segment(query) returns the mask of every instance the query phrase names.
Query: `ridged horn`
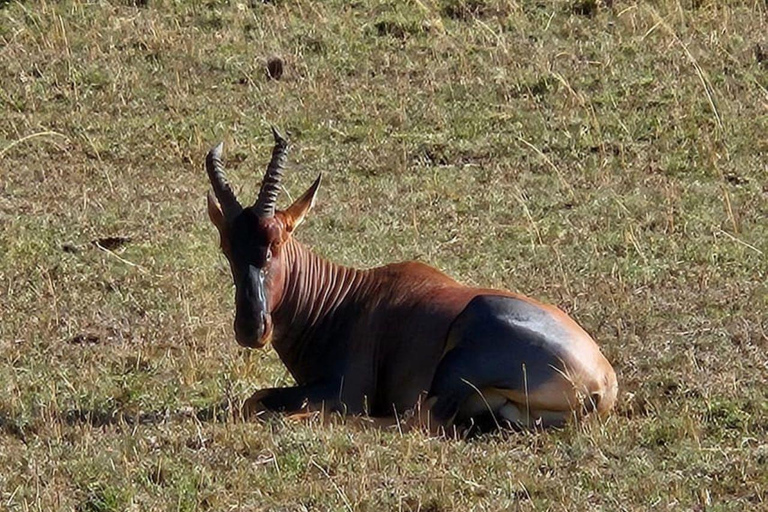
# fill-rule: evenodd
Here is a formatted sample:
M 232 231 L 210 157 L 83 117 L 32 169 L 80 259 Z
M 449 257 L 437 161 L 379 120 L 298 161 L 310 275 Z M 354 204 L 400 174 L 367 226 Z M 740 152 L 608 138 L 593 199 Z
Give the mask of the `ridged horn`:
M 255 212 L 259 217 L 266 218 L 274 216 L 275 208 L 285 163 L 288 143 L 281 135 L 273 125 L 272 131 L 275 142 L 270 163 L 267 168 L 257 199 L 254 205 Z
M 226 178 L 222 162 L 222 156 L 223 142 L 221 142 L 209 151 L 206 158 L 206 170 L 216 198 L 221 206 L 222 210 L 226 219 L 230 220 L 237 216 L 242 210 L 242 207 L 236 198 Z

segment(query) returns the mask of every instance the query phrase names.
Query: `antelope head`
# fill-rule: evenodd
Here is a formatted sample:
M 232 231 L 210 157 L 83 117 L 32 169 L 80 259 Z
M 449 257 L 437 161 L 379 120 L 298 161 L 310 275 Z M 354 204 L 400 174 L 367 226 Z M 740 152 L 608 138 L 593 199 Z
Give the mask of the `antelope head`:
M 208 194 L 207 206 L 209 218 L 216 227 L 220 236 L 220 247 L 229 262 L 235 286 L 235 299 L 236 309 L 234 327 L 236 340 L 242 347 L 261 348 L 271 339 L 273 327 L 271 314 L 282 298 L 286 275 L 285 244 L 304 219 L 314 202 L 321 178 L 317 178 L 313 185 L 286 210 L 276 210 L 276 202 L 284 169 L 288 142 L 272 127 L 275 143 L 270 162 L 268 166 L 255 203 L 251 206 L 243 208 L 229 185 L 224 173 L 222 161 L 223 142 L 211 149 L 206 158 L 206 168 L 212 187 Z

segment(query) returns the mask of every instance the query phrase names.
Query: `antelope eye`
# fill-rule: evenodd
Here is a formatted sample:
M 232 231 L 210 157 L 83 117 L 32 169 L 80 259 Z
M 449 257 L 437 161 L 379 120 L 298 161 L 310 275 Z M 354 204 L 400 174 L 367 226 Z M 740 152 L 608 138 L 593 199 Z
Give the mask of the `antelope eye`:
M 272 253 L 271 249 L 267 249 L 266 255 L 265 258 L 266 262 L 268 262 L 270 261 L 272 257 Z

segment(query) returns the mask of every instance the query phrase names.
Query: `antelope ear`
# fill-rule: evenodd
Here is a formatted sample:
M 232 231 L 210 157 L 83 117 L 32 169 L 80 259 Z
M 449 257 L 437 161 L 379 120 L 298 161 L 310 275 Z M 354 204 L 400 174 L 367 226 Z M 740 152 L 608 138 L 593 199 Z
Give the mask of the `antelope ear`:
M 222 211 L 212 191 L 209 190 L 207 197 L 207 210 L 209 218 L 216 227 L 219 232 L 222 232 L 225 226 L 225 219 Z
M 287 231 L 291 233 L 302 223 L 305 217 L 314 204 L 321 180 L 322 175 L 319 175 L 315 181 L 305 193 L 300 197 L 288 208 L 284 212 Z

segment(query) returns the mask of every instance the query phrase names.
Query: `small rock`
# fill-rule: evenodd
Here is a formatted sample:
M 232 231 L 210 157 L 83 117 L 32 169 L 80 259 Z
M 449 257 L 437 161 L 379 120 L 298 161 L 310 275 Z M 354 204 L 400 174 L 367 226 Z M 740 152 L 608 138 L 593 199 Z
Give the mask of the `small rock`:
M 101 339 L 96 335 L 88 333 L 80 333 L 68 340 L 68 344 L 79 345 L 92 344 L 96 344 L 100 343 Z
M 734 173 L 728 173 L 724 175 L 724 179 L 729 183 L 733 185 L 741 185 L 749 183 L 749 178 L 743 177 L 738 175 Z
M 754 49 L 754 53 L 757 63 L 764 66 L 768 66 L 768 54 L 764 48 L 762 47 L 760 43 L 756 43 Z
M 269 79 L 280 80 L 283 74 L 284 70 L 284 61 L 279 57 L 275 56 L 268 59 L 267 64 L 267 78 Z
M 132 238 L 128 237 L 118 236 L 112 236 L 110 237 L 104 237 L 92 240 L 91 243 L 96 246 L 103 249 L 110 250 L 114 250 L 119 248 L 132 241 Z
M 63 243 L 61 247 L 61 250 L 67 253 L 73 254 L 77 254 L 81 252 L 81 248 L 76 245 L 72 243 Z

